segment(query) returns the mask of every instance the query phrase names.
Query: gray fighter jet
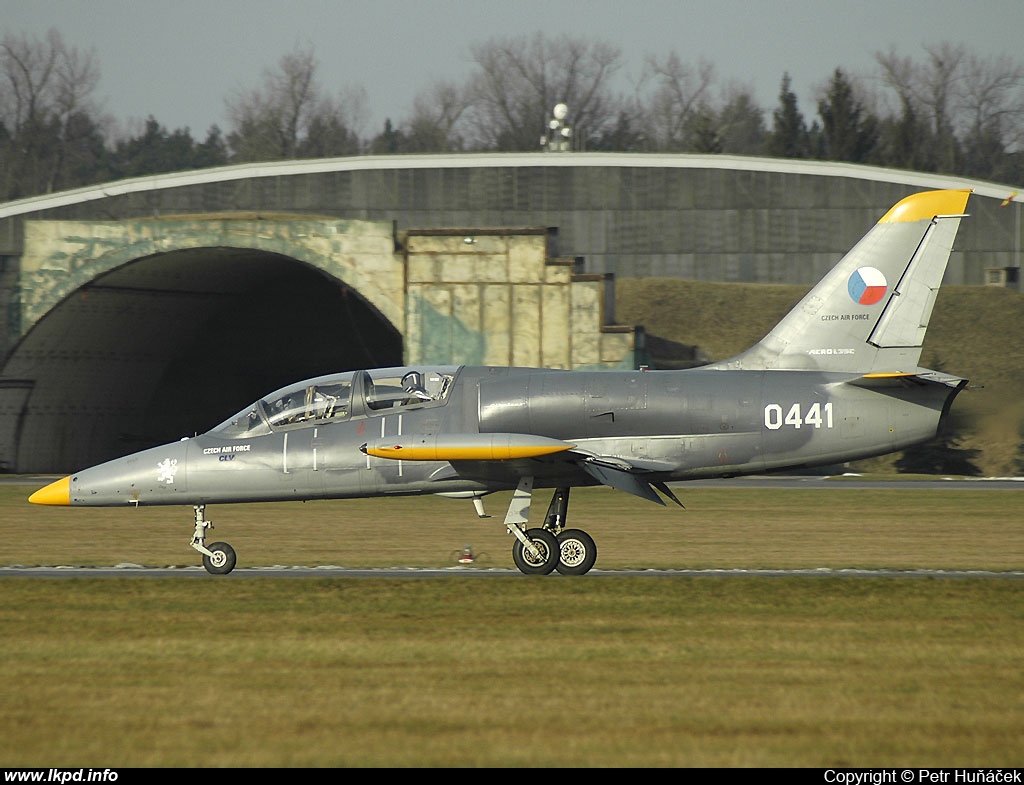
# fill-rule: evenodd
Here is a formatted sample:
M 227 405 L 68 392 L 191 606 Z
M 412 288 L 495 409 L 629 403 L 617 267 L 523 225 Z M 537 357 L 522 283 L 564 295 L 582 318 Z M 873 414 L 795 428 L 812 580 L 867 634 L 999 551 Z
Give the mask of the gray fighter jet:
M 258 400 L 207 433 L 110 461 L 54 482 L 29 497 L 36 504 L 80 506 L 191 505 L 194 509 L 193 547 L 210 573 L 225 574 L 235 568 L 236 554 L 226 542 L 207 543 L 207 504 L 434 494 L 471 498 L 483 518 L 482 496 L 498 491 L 514 491 L 503 523 L 513 537 L 513 561 L 524 574 L 585 574 L 594 565 L 598 550 L 587 532 L 566 526 L 570 488 L 602 484 L 664 505 L 662 497 L 680 503 L 667 483 L 698 478 L 728 477 L 839 463 L 900 450 L 933 438 L 966 379 L 918 367 L 921 346 L 969 191 L 947 190 L 918 193 L 899 201 L 763 340 L 741 355 L 708 366 L 681 371 L 569 371 L 507 367 L 416 367 L 343 372 L 299 382 Z M 542 488 L 554 491 L 542 524 L 528 528 L 531 493 Z

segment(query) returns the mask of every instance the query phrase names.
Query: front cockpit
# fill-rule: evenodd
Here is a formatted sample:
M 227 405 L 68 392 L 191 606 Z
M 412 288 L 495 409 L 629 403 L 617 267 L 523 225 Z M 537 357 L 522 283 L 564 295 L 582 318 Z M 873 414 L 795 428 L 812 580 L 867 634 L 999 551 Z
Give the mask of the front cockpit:
M 446 402 L 459 368 L 454 366 L 434 366 L 430 367 L 404 367 L 354 371 L 319 377 L 287 386 L 255 402 L 211 430 L 210 435 L 231 439 L 256 437 L 299 425 L 326 424 L 400 408 L 440 406 Z

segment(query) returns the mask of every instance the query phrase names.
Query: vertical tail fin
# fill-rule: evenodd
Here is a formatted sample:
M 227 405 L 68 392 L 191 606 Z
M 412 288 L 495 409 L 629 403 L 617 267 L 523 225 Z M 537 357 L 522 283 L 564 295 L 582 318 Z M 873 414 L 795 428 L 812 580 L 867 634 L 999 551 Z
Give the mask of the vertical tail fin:
M 754 347 L 713 367 L 724 368 L 846 371 L 860 373 L 888 371 L 911 371 L 916 368 L 932 310 L 970 190 L 941 190 L 914 194 L 895 204 L 811 291 Z

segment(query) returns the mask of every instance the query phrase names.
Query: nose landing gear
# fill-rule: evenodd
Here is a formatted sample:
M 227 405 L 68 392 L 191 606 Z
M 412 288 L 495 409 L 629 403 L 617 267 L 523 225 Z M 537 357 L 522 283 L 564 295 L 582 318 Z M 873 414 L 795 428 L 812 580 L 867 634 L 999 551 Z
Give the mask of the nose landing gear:
M 202 554 L 202 562 L 204 567 L 209 573 L 217 575 L 225 575 L 231 572 L 236 565 L 236 554 L 234 550 L 227 542 L 215 542 L 206 547 L 205 542 L 205 530 L 214 528 L 212 522 L 205 519 L 205 505 L 194 505 L 195 527 L 190 546 Z

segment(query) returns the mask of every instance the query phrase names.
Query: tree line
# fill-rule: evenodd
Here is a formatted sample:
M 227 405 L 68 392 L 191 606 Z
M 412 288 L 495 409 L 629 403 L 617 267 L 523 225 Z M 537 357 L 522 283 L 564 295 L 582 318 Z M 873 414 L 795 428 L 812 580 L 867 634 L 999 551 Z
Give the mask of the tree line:
M 297 47 L 264 71 L 251 87 L 225 97 L 227 130 L 212 125 L 200 140 L 187 127 L 171 130 L 151 115 L 135 133 L 118 133 L 95 99 L 101 71 L 96 54 L 69 47 L 57 30 L 38 38 L 6 32 L 0 40 L 0 202 L 122 178 L 245 162 L 375 154 L 540 150 L 555 104 L 566 103 L 569 147 L 578 151 L 714 153 L 843 161 L 964 176 L 1009 183 L 1024 183 L 1024 67 L 1007 57 L 980 57 L 951 42 L 924 47 L 918 59 L 891 50 L 876 53 L 873 71 L 855 76 L 839 66 L 823 77 L 812 112 L 801 109 L 789 75 L 782 73 L 776 106 L 765 110 L 746 86 L 721 81 L 710 61 L 686 62 L 675 53 L 646 56 L 638 75 L 628 80 L 622 51 L 610 44 L 566 36 L 496 37 L 469 47 L 470 72 L 462 82 L 436 81 L 423 87 L 404 117 L 374 132 L 365 133 L 366 92 L 356 85 L 330 91 L 312 47 Z

